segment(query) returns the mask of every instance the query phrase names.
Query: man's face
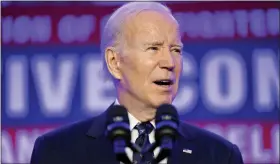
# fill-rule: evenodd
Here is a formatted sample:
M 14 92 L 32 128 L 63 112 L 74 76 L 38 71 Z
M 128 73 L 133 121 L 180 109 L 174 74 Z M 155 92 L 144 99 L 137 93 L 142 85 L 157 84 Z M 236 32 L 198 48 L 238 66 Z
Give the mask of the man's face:
M 123 47 L 120 62 L 120 67 L 121 77 L 120 81 L 122 90 L 134 98 L 148 106 L 156 108 L 163 103 L 172 103 L 177 93 L 179 80 L 182 68 L 182 55 L 181 57 L 182 45 L 177 22 L 168 15 L 153 11 L 145 11 L 129 19 L 125 29 L 125 34 L 124 38 L 126 43 Z

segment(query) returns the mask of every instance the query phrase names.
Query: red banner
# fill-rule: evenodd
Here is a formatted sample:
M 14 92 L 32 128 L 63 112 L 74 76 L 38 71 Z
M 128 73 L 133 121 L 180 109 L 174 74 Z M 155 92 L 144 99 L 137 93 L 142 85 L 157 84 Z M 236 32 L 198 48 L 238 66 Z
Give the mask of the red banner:
M 118 6 L 97 6 L 93 5 L 83 6 L 57 6 L 45 5 L 36 7 L 28 6 L 24 7 L 14 6 L 3 8 L 2 13 L 2 42 L 6 45 L 14 44 L 18 45 L 41 44 L 86 44 L 99 43 L 101 31 L 107 18 Z M 178 3 L 168 5 L 172 10 L 174 15 L 181 25 L 182 36 L 184 41 L 205 39 L 208 40 L 246 38 L 256 38 L 279 37 L 279 8 L 276 7 L 276 2 L 266 3 L 268 2 L 259 2 L 252 4 L 252 2 L 242 2 L 238 3 L 234 2 L 219 2 L 219 4 L 215 3 Z

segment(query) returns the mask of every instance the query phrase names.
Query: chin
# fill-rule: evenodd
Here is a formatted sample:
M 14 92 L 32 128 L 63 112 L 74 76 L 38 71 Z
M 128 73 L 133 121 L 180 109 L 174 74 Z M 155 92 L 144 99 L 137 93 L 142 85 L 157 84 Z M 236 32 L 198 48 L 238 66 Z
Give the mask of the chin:
M 153 104 L 152 102 L 153 106 L 155 106 L 156 108 L 163 104 L 171 104 L 173 100 L 173 98 L 171 97 L 168 97 L 164 98 L 158 98 L 154 99 Z

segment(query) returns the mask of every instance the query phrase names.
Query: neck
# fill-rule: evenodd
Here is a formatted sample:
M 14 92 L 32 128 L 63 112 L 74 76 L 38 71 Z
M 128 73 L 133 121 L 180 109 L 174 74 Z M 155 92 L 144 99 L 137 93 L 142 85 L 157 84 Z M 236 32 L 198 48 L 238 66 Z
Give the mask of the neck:
M 134 116 L 137 120 L 142 121 L 140 122 L 150 121 L 154 120 L 156 109 L 142 102 L 144 101 L 138 98 L 130 92 L 122 88 L 118 87 L 117 90 L 117 94 L 118 100 L 120 104 L 121 105 L 125 106 L 129 113 Z

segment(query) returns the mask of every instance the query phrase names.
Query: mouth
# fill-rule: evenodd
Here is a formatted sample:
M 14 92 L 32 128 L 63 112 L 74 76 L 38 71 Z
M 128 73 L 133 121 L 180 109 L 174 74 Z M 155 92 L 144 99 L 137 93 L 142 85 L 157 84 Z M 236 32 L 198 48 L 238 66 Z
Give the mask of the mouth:
M 174 84 L 174 81 L 170 79 L 161 79 L 163 80 L 158 80 L 154 81 L 154 85 L 155 84 L 162 87 L 168 87 Z

